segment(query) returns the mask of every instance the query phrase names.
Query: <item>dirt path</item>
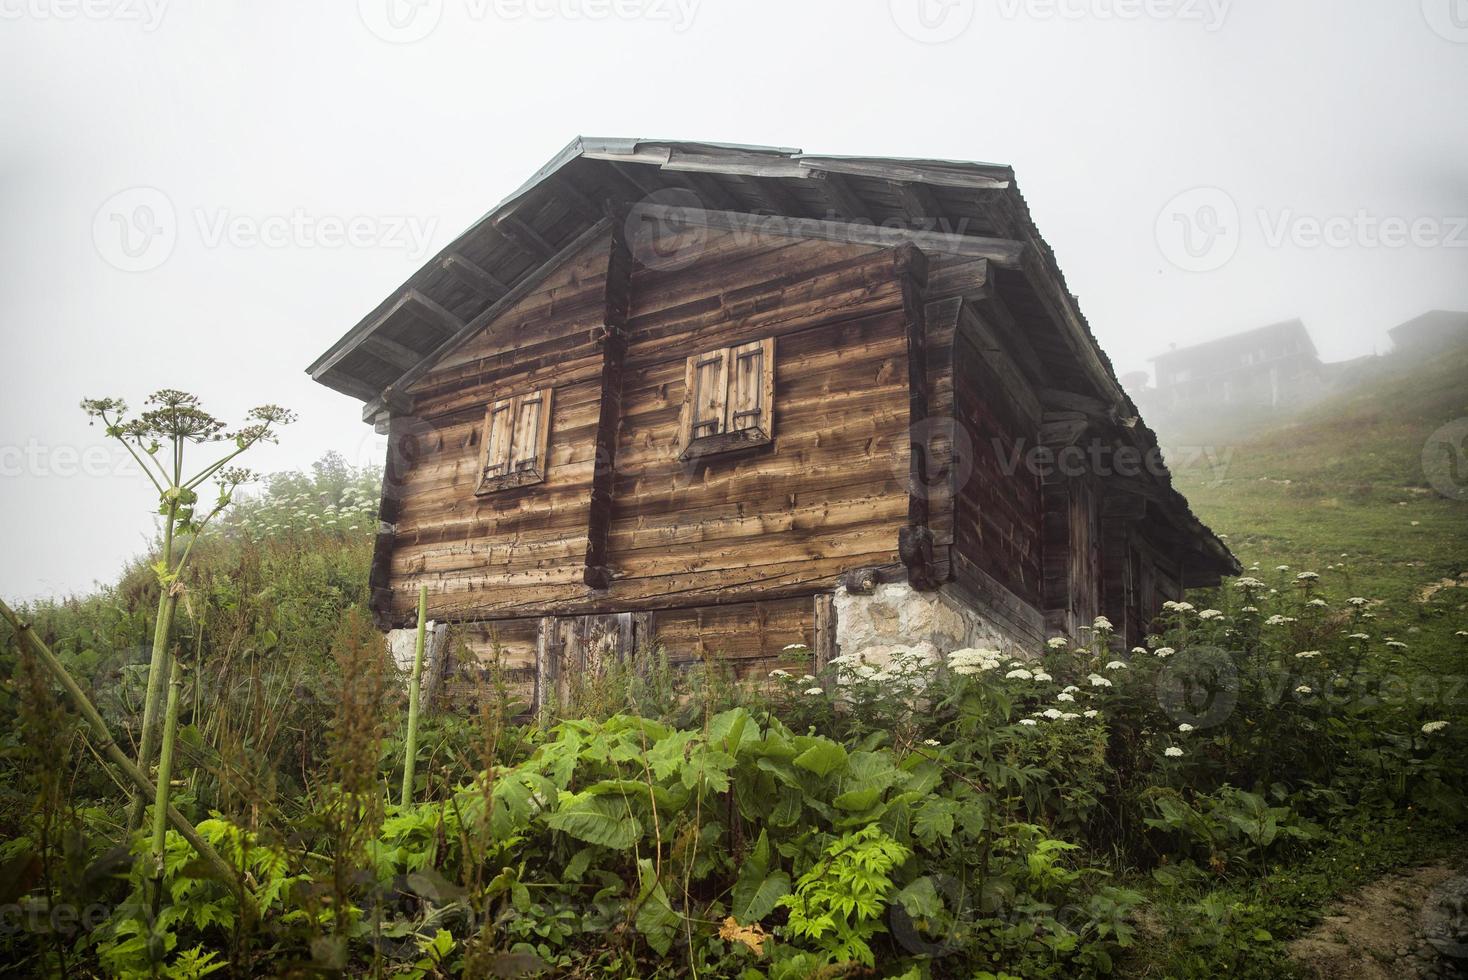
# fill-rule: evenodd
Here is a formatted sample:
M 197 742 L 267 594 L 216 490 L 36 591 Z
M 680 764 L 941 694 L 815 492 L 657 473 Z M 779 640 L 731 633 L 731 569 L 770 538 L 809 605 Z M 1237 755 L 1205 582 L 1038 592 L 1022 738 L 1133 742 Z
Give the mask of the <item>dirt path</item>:
M 1468 876 L 1460 863 L 1442 863 L 1391 874 L 1343 898 L 1312 932 L 1289 944 L 1290 956 L 1308 973 L 1326 980 L 1408 980 L 1412 978 L 1468 978 L 1468 918 L 1463 905 L 1468 896 Z

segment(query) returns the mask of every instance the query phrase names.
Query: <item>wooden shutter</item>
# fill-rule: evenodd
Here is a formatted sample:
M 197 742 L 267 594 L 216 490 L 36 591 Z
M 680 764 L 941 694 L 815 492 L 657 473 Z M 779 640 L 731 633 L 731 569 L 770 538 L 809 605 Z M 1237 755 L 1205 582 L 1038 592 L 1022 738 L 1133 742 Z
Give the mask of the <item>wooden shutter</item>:
M 481 483 L 505 476 L 511 469 L 512 428 L 514 399 L 502 399 L 491 404 L 487 411 L 483 429 L 481 453 Z
M 685 445 L 695 439 L 719 434 L 725 431 L 728 384 L 728 348 L 691 357 L 687 362 L 685 416 Z
M 774 368 L 774 342 L 772 338 L 736 346 L 730 349 L 730 375 L 727 430 L 731 432 L 741 432 L 757 430 L 767 439 L 773 432 Z
M 545 388 L 522 395 L 496 401 L 488 409 L 484 426 L 481 454 L 481 478 L 475 491 L 480 494 L 543 482 L 547 468 L 548 439 L 552 405 L 553 389 Z

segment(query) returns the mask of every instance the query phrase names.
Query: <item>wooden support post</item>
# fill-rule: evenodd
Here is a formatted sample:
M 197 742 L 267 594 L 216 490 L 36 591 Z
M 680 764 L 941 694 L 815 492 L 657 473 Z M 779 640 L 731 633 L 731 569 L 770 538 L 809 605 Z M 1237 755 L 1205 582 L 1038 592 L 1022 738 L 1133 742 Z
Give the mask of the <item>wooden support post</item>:
M 545 616 L 540 619 L 537 633 L 534 708 L 537 714 L 554 711 L 559 703 L 560 644 L 557 628 L 557 617 Z
M 822 593 L 814 596 L 814 631 L 813 672 L 818 674 L 827 667 L 839 652 L 837 641 L 837 616 L 834 604 L 834 596 L 828 593 Z
M 602 338 L 601 402 L 595 439 L 595 454 L 588 522 L 587 543 L 583 581 L 591 588 L 601 590 L 609 589 L 612 579 L 608 557 L 617 439 L 621 416 L 622 386 L 627 345 L 627 324 L 630 313 L 632 276 L 634 261 L 625 239 L 626 211 L 620 208 L 611 214 L 611 241 L 606 278 Z
M 395 415 L 388 420 L 388 444 L 382 479 L 379 509 L 379 522 L 369 572 L 369 604 L 376 626 L 383 631 L 392 628 L 391 562 L 407 467 L 400 442 L 408 438 L 402 418 Z
M 909 395 L 909 483 L 908 522 L 899 534 L 899 554 L 908 571 L 909 584 L 915 589 L 930 590 L 939 585 L 934 552 L 934 539 L 929 523 L 930 476 L 926 424 L 929 408 L 929 391 L 926 350 L 926 321 L 924 291 L 926 280 L 926 260 L 921 250 L 909 243 L 896 248 L 895 268 L 901 283 L 906 329 Z

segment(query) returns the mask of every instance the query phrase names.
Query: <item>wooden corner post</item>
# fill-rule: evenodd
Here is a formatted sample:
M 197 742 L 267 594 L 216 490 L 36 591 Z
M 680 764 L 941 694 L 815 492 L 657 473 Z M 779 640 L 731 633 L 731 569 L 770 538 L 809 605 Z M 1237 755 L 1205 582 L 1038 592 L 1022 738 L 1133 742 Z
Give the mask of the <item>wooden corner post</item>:
M 908 521 L 899 533 L 899 555 L 908 572 L 909 584 L 916 590 L 932 590 L 940 584 L 935 558 L 934 539 L 929 523 L 930 480 L 927 431 L 929 400 L 926 347 L 926 318 L 924 293 L 927 277 L 927 261 L 921 249 L 905 243 L 895 250 L 895 269 L 901 285 L 905 323 L 909 394 L 909 481 Z
M 627 208 L 609 208 L 611 240 L 605 284 L 604 316 L 600 339 L 602 348 L 601 397 L 595 440 L 595 458 L 587 528 L 587 545 L 583 578 L 586 586 L 604 591 L 611 585 L 612 573 L 607 563 L 615 470 L 616 445 L 621 416 L 622 392 L 634 260 L 626 240 Z

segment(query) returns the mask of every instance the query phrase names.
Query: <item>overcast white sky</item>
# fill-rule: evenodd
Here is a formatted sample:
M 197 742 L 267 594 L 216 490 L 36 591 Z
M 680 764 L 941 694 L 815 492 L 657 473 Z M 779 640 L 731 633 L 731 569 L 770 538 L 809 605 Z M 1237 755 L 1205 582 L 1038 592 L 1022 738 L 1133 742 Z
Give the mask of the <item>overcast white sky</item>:
M 377 444 L 353 400 L 311 383 L 303 367 L 421 264 L 579 133 L 771 144 L 825 153 L 938 157 L 1009 163 L 1101 342 L 1122 372 L 1167 348 L 1288 317 L 1303 317 L 1327 360 L 1386 349 L 1385 329 L 1428 308 L 1468 309 L 1468 0 L 480 0 L 345 0 L 321 5 L 283 0 L 0 0 L 0 317 L 5 365 L 0 390 L 0 593 L 10 600 L 80 590 L 112 576 L 151 536 L 151 492 L 140 477 L 111 474 L 76 403 L 84 396 L 122 395 L 135 404 L 159 386 L 190 388 L 227 419 L 264 400 L 295 407 L 303 420 L 251 463 L 266 470 L 303 466 L 330 448 L 366 462 Z M 363 218 L 357 243 L 336 242 L 330 223 Z

